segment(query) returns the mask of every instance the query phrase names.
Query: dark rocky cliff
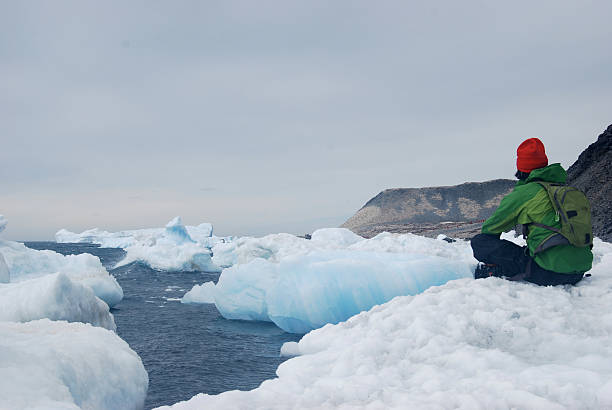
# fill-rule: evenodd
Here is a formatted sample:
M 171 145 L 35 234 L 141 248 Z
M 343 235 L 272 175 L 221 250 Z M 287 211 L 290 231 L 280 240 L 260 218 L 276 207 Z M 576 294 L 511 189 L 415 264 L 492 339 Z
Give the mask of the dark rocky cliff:
M 598 139 L 581 153 L 577 160 L 568 170 L 568 183 L 582 190 L 590 200 L 592 209 L 592 218 L 594 235 L 606 241 L 612 241 L 612 124 L 598 137 Z
M 470 237 L 479 231 L 482 221 L 492 214 L 503 197 L 512 190 L 515 184 L 512 180 L 499 179 L 480 183 L 466 183 L 455 186 L 420 188 L 387 189 L 370 200 L 353 216 L 342 225 L 365 237 L 371 237 L 383 231 L 394 232 L 410 232 L 432 237 L 442 233 L 457 237 Z

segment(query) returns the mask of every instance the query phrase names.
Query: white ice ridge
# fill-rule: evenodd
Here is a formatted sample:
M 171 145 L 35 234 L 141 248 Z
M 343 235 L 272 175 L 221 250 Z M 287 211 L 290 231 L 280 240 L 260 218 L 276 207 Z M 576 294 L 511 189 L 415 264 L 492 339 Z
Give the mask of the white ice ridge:
M 89 254 L 71 255 L 64 255 L 48 250 L 41 251 L 28 248 L 23 244 L 10 241 L 0 240 L 0 253 L 3 257 L 10 273 L 10 282 L 21 282 L 60 272 L 67 276 L 70 280 L 91 289 L 93 293 L 111 307 L 120 302 L 123 297 L 123 291 L 115 279 L 103 266 L 98 257 Z
M 345 229 L 330 228 L 314 231 L 311 241 L 288 234 L 269 235 L 262 238 L 240 238 L 230 243 L 218 244 L 213 248 L 213 261 L 225 266 L 232 265 L 223 271 L 216 286 L 208 284 L 205 297 L 201 300 L 197 294 L 203 289 L 195 288 L 184 297 L 191 303 L 209 303 L 213 299 L 218 310 L 227 319 L 271 321 L 287 332 L 304 333 L 329 323 L 338 323 L 377 304 L 385 303 L 396 296 L 421 293 L 429 287 L 443 284 L 451 280 L 471 276 L 475 263 L 468 242 L 460 241 L 453 243 L 411 235 L 382 234 L 372 239 L 364 239 Z
M 212 236 L 213 228 L 210 223 L 204 223 L 197 226 L 184 226 L 180 217 L 175 217 L 163 228 L 155 228 L 135 230 L 129 230 L 112 233 L 95 228 L 76 234 L 63 229 L 56 233 L 56 242 L 63 242 L 90 243 L 99 244 L 103 247 L 122 248 L 126 250 L 126 256 L 117 266 L 124 265 L 136 261 L 144 263 L 155 269 L 161 270 L 204 271 L 215 272 L 220 270 L 211 260 L 211 247 L 220 242 L 224 242 L 232 239 Z
M 266 381 L 252 391 L 231 391 L 216 395 L 201 394 L 171 407 L 176 410 L 208 408 L 265 409 L 309 408 L 430 409 L 508 409 L 595 409 L 612 408 L 612 258 L 612 244 L 595 240 L 593 276 L 585 279 L 577 286 L 540 287 L 532 284 L 511 282 L 496 278 L 478 280 L 466 279 L 456 280 L 414 296 L 402 296 L 336 325 L 328 325 L 305 335 L 298 343 L 286 343 L 282 353 L 300 356 L 288 360 L 279 366 L 276 379 Z
M 0 322 L 0 409 L 109 409 L 143 409 L 148 385 L 148 375 L 139 357 L 130 347 L 113 332 L 86 324 L 57 321 L 44 319 L 25 323 Z
M 27 322 L 33 320 L 47 318 L 54 320 L 63 320 L 71 322 L 83 322 L 115 331 L 116 327 L 113 316 L 109 311 L 108 305 L 94 295 L 92 289 L 70 280 L 64 273 L 56 273 L 20 282 L 0 285 L 0 321 Z
M 430 255 L 454 258 L 475 263 L 469 251 L 469 244 L 463 241 L 450 245 L 446 242 L 439 240 L 434 242 L 430 239 L 410 234 L 398 235 L 399 234 L 382 233 L 371 239 L 364 239 L 347 229 L 339 228 L 325 228 L 314 231 L 310 240 L 283 233 L 267 235 L 261 238 L 242 237 L 229 241 L 216 243 L 213 248 L 213 262 L 220 267 L 227 267 L 244 264 L 258 258 L 265 259 L 271 262 L 278 262 L 288 256 L 300 254 L 305 254 L 318 250 L 343 250 L 400 253 L 425 253 Z
M 169 231 L 165 228 L 152 228 L 114 232 L 105 231 L 98 228 L 93 228 L 80 233 L 74 233 L 64 229 L 59 230 L 55 235 L 57 243 L 87 243 L 98 244 L 106 248 L 126 248 L 135 245 L 154 245 L 157 240 L 166 236 Z M 211 223 L 203 223 L 197 226 L 183 226 L 184 229 L 193 241 L 201 243 L 207 243 L 212 238 L 213 228 Z M 181 217 L 174 217 L 166 226 L 182 226 Z M 177 233 L 179 237 L 184 235 L 180 228 Z

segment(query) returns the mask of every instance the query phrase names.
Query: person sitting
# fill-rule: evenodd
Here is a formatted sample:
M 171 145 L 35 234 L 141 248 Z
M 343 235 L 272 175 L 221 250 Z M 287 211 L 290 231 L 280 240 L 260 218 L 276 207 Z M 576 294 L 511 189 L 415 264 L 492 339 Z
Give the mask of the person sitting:
M 517 182 L 513 191 L 504 197 L 494 214 L 484 222 L 481 233 L 472 238 L 471 243 L 474 256 L 481 264 L 476 268 L 475 279 L 491 276 L 504 277 L 511 280 L 523 280 L 540 285 L 577 284 L 592 266 L 593 256 L 590 246 L 574 246 L 558 234 L 560 240 L 554 245 L 542 250 L 542 244 L 554 235 L 551 229 L 559 232 L 561 227 L 559 216 L 552 204 L 546 189 L 539 181 L 560 184 L 565 184 L 568 175 L 559 163 L 548 165 L 548 160 L 543 143 L 537 138 L 530 138 L 521 143 L 517 150 Z M 527 246 L 522 247 L 510 241 L 500 239 L 500 234 L 513 229 L 519 224 L 528 227 Z M 592 238 L 587 237 L 588 242 L 592 243 Z

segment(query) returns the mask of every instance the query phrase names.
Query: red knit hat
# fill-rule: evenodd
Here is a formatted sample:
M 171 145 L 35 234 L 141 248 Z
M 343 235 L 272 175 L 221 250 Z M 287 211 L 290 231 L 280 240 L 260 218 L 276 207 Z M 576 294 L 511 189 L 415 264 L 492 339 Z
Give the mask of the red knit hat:
M 528 173 L 535 169 L 544 167 L 548 165 L 548 160 L 543 143 L 537 138 L 530 138 L 520 144 L 517 150 L 517 169 L 522 172 Z

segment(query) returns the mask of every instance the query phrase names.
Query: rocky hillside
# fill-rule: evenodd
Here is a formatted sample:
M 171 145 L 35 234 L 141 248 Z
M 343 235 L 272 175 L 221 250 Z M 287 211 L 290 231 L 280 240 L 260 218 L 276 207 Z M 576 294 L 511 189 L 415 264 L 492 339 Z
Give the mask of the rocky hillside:
M 612 124 L 597 138 L 599 139 L 582 152 L 577 160 L 568 170 L 568 183 L 582 190 L 590 200 L 592 209 L 592 218 L 594 235 L 606 241 L 612 241 Z
M 454 237 L 470 237 L 479 231 L 483 220 L 490 216 L 504 196 L 511 191 L 515 184 L 513 180 L 500 179 L 479 183 L 466 183 L 455 186 L 420 188 L 387 189 L 370 200 L 353 216 L 342 225 L 360 235 L 366 237 L 371 237 L 383 231 L 404 233 L 410 232 L 428 236 L 436 236 L 441 233 Z
M 353 216 L 341 225 L 364 237 L 371 237 L 383 231 L 401 233 L 409 232 L 426 236 L 434 237 L 441 233 L 456 238 L 469 238 L 478 233 L 483 222 L 496 208 L 504 195 L 511 191 L 516 181 L 512 180 L 499 179 L 480 183 L 467 183 L 455 186 L 423 188 L 395 189 L 387 189 L 370 200 Z M 594 235 L 606 241 L 612 241 L 612 124 L 579 157 L 575 163 L 568 169 L 568 183 L 581 189 L 591 201 Z

